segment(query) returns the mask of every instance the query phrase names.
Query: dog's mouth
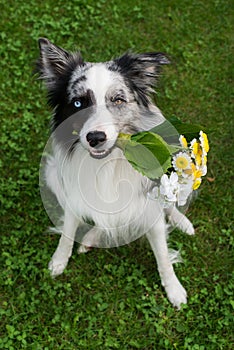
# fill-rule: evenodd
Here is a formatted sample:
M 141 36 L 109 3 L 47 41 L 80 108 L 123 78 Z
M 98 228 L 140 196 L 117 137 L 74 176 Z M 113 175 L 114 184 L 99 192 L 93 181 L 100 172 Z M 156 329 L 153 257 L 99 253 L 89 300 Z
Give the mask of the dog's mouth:
M 94 158 L 99 159 L 105 158 L 110 152 L 109 148 L 108 150 L 99 150 L 93 149 L 95 150 L 91 150 L 89 151 L 91 156 Z

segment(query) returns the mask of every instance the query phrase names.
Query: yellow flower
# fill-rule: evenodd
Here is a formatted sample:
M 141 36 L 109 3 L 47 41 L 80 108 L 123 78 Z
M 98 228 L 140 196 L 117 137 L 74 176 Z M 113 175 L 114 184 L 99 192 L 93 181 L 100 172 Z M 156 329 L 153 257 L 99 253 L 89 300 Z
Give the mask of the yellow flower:
M 201 143 L 202 148 L 204 153 L 207 154 L 209 150 L 209 144 L 207 135 L 202 131 L 200 131 L 200 137 L 199 139 Z
M 193 190 L 194 190 L 198 189 L 201 183 L 201 178 L 196 178 L 193 184 Z
M 194 180 L 195 179 L 201 178 L 202 175 L 202 171 L 200 169 L 196 169 L 193 173 Z
M 179 152 L 178 154 L 173 157 L 173 159 L 172 164 L 175 169 L 175 170 L 180 171 L 180 172 L 185 170 L 191 168 L 191 159 L 187 153 L 183 152 Z
M 193 171 L 193 173 L 192 174 L 194 182 L 193 185 L 193 190 L 194 190 L 198 189 L 200 185 L 202 180 L 201 181 L 201 176 L 203 175 L 202 171 L 199 167 L 198 169 L 194 164 Z
M 187 148 L 188 146 L 188 144 L 186 138 L 182 135 L 180 135 L 179 140 L 182 147 Z
M 202 157 L 201 152 L 198 152 L 195 156 L 195 161 L 197 166 L 201 166 L 202 162 Z
M 195 158 L 197 154 L 198 154 L 200 149 L 200 145 L 198 141 L 195 139 L 194 138 L 191 142 L 191 146 L 190 147 L 192 150 L 192 157 Z
M 194 138 L 190 143 L 189 148 L 186 152 L 181 152 L 174 156 L 173 159 L 172 164 L 178 175 L 183 177 L 185 179 L 189 179 L 193 182 L 192 186 L 193 190 L 197 190 L 202 182 L 202 176 L 206 175 L 207 171 L 207 154 L 209 150 L 209 144 L 207 135 L 202 131 L 198 134 L 200 135 L 199 140 Z M 182 147 L 188 148 L 188 144 L 186 138 L 181 134 L 179 140 Z

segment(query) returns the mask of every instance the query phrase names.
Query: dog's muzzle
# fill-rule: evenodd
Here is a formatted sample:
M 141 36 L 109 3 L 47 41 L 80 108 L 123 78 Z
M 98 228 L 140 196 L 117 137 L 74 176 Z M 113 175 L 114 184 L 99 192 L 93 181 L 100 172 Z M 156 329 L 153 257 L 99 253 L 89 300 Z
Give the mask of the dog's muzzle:
M 91 148 L 90 149 L 90 155 L 95 158 L 100 159 L 106 157 L 110 152 L 110 150 L 100 149 L 102 145 L 106 142 L 107 138 L 105 132 L 101 131 L 91 131 L 93 132 L 89 132 L 86 136 L 86 138 Z

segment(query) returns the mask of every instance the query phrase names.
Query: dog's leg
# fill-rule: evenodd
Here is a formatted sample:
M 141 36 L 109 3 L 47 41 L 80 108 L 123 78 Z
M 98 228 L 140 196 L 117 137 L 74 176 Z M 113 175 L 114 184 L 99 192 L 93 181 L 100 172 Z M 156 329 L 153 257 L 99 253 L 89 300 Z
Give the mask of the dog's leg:
M 72 253 L 75 235 L 77 228 L 81 220 L 79 220 L 67 207 L 65 211 L 63 230 L 58 246 L 49 264 L 49 269 L 51 273 L 52 276 L 55 277 L 63 273 L 63 272 L 67 265 L 69 259 Z
M 181 304 L 186 304 L 187 301 L 186 296 L 186 291 L 180 283 L 176 276 L 171 262 L 170 261 L 167 243 L 166 238 L 166 224 L 163 216 L 158 219 L 157 223 L 153 229 L 146 235 L 150 243 L 158 264 L 158 270 L 161 278 L 162 284 L 166 291 L 168 298 L 173 305 L 179 309 Z
M 173 227 L 176 227 L 182 230 L 183 232 L 188 234 L 189 235 L 194 235 L 195 233 L 194 227 L 193 226 L 189 219 L 183 214 L 175 207 L 170 208 L 164 210 L 167 216 L 169 221 Z

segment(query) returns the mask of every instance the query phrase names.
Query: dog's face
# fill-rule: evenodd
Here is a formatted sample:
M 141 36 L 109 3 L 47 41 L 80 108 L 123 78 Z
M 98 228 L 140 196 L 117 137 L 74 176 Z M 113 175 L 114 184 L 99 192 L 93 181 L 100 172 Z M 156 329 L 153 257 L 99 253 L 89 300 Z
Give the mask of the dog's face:
M 106 156 L 113 147 L 120 131 L 125 132 L 136 132 L 136 126 L 133 122 L 134 113 L 137 115 L 136 103 L 134 99 L 134 95 L 126 85 L 122 76 L 117 72 L 113 71 L 104 63 L 98 63 L 94 64 L 85 64 L 85 68 L 81 69 L 80 67 L 73 72 L 68 87 L 69 100 L 76 111 L 82 111 L 81 115 L 85 116 L 80 124 L 79 114 L 74 122 L 75 129 L 79 131 L 80 140 L 84 148 L 88 150 L 93 157 L 98 158 L 102 158 Z
M 46 39 L 40 39 L 39 42 L 41 55 L 38 61 L 38 71 L 47 84 L 49 104 L 54 108 L 52 124 L 53 130 L 57 131 L 57 137 L 73 148 L 76 143 L 80 141 L 84 148 L 88 150 L 93 157 L 102 158 L 109 154 L 115 143 L 119 133 L 133 133 L 140 130 L 141 120 L 143 113 L 146 118 L 152 118 L 149 95 L 152 91 L 161 66 L 170 62 L 163 53 L 150 53 L 137 55 L 133 54 L 126 54 L 119 58 L 103 63 L 94 63 L 84 62 L 79 53 L 70 53 L 54 45 Z

